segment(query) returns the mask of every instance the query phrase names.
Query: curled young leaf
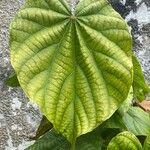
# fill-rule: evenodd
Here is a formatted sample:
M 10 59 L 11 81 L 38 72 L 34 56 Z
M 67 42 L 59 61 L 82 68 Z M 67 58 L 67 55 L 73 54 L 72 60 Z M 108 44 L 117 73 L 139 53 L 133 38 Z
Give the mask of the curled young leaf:
M 21 86 L 29 98 L 37 103 L 44 114 L 53 125 L 56 130 L 64 135 L 70 142 L 74 142 L 77 137 L 91 131 L 110 117 L 127 97 L 132 83 L 132 55 L 131 48 L 132 46 L 131 37 L 125 22 L 117 12 L 116 13 L 106 0 L 83 0 L 78 3 L 74 12 L 72 12 L 68 3 L 64 0 L 26 0 L 25 6 L 19 11 L 11 25 L 10 30 L 11 56 L 11 62 L 17 74 Z

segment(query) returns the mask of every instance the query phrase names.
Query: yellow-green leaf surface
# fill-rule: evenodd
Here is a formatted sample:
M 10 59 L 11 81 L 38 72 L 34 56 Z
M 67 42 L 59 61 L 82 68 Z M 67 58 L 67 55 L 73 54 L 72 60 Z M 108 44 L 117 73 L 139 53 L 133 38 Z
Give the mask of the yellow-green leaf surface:
M 125 132 L 120 133 L 115 137 L 112 139 L 107 148 L 107 150 L 142 150 L 142 146 L 140 142 L 137 137 L 133 134 L 129 132 L 125 131 Z
M 24 6 L 18 13 L 11 24 L 10 31 L 11 59 L 12 64 L 17 74 L 21 86 L 29 98 L 38 104 L 44 114 L 53 125 L 55 129 L 61 133 L 71 142 L 72 142 L 79 136 L 91 131 L 110 117 L 127 97 L 130 88 L 132 83 L 132 71 L 131 37 L 128 31 L 126 24 L 119 14 L 115 12 L 106 0 L 81 0 L 76 6 L 73 12 L 66 0 L 27 0 Z
M 131 88 L 128 95 L 127 99 L 123 102 L 119 109 L 117 110 L 120 115 L 123 116 L 124 116 L 124 115 L 130 108 L 132 104 L 133 96 L 133 89 L 131 86 Z

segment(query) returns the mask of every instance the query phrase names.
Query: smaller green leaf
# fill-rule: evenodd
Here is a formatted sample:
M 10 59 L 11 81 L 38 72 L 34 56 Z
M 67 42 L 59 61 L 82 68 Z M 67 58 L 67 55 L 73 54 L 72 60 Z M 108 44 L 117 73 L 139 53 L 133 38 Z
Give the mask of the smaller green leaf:
M 148 136 L 147 137 L 144 143 L 143 150 L 150 150 L 150 135 Z
M 150 131 L 150 117 L 148 113 L 144 111 L 140 108 L 136 107 L 131 107 L 128 112 L 124 115 L 123 120 L 124 123 L 128 130 L 136 135 L 147 135 L 145 136 L 149 135 Z
M 133 55 L 132 59 L 133 63 L 133 69 L 134 73 L 133 78 L 133 88 L 134 96 L 135 96 L 137 100 L 142 101 L 146 99 L 146 97 L 150 92 L 150 88 L 146 82 L 144 78 L 144 77 L 140 64 L 135 56 Z
M 43 117 L 40 124 L 36 133 L 36 136 L 30 139 L 36 140 L 41 136 L 43 135 L 51 129 L 52 129 L 53 126 L 52 125 L 49 121 L 44 115 Z
M 107 148 L 107 150 L 142 150 L 142 146 L 141 144 L 135 135 L 129 132 L 125 131 L 125 132 L 120 133 L 112 139 Z
M 5 84 L 11 87 L 16 87 L 20 86 L 19 82 L 17 78 L 17 75 L 14 73 L 12 74 L 6 79 Z

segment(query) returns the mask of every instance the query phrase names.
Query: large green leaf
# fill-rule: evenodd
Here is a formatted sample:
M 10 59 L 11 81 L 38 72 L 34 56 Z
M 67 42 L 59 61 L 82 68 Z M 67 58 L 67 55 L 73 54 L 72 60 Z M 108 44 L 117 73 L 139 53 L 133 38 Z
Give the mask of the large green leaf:
M 142 150 L 142 146 L 141 144 L 135 135 L 129 132 L 125 131 L 125 132 L 120 133 L 112 139 L 107 148 L 107 150 Z
M 142 101 L 146 99 L 146 97 L 150 92 L 150 88 L 146 82 L 144 78 L 144 77 L 140 64 L 135 56 L 133 54 L 133 60 L 132 58 L 133 64 L 133 68 L 134 72 L 133 79 L 133 86 L 134 96 L 138 99 L 136 100 Z
M 130 88 L 132 83 L 132 66 L 131 37 L 128 31 L 126 24 L 119 14 L 113 10 L 113 9 L 106 0 L 81 0 L 76 6 L 75 11 L 69 8 L 70 5 L 64 0 L 26 0 L 25 6 L 19 11 L 11 25 L 10 30 L 11 58 L 11 62 L 17 74 L 21 86 L 29 98 L 38 104 L 44 114 L 53 125 L 56 130 L 64 135 L 70 142 L 74 142 L 77 137 L 91 131 L 110 117 L 127 97 Z
M 142 108 L 135 107 L 131 107 L 128 112 L 124 115 L 123 120 L 124 123 L 128 130 L 136 135 L 145 135 L 145 136 L 149 135 L 150 131 L 150 115 L 146 112 L 141 109 Z

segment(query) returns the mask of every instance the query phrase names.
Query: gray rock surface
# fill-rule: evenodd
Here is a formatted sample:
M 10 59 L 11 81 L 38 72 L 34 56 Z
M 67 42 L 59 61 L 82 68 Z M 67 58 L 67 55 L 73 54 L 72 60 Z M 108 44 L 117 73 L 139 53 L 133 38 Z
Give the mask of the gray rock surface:
M 29 102 L 25 96 L 20 88 L 11 88 L 5 85 L 4 82 L 9 75 L 13 72 L 10 62 L 9 55 L 9 34 L 8 30 L 10 22 L 18 10 L 21 6 L 25 0 L 0 0 L 0 150 L 22 150 L 26 147 L 31 144 L 28 137 L 31 135 L 35 134 L 37 128 L 41 118 L 41 115 L 36 105 Z M 145 76 L 148 82 L 150 83 L 150 0 L 110 0 L 112 5 L 126 20 L 131 28 L 132 33 L 134 41 L 134 46 L 133 50 L 138 57 L 142 65 Z
M 25 96 L 20 88 L 11 88 L 5 85 L 4 82 L 8 76 L 12 73 L 12 68 L 10 63 L 9 54 L 9 33 L 8 31 L 10 22 L 16 13 L 23 3 L 23 0 L 0 0 L 0 150 L 14 150 L 18 149 L 23 150 L 28 144 L 29 143 L 24 141 L 28 141 L 28 137 L 30 134 L 34 134 L 39 123 L 41 118 L 41 116 L 37 107 L 29 102 Z

